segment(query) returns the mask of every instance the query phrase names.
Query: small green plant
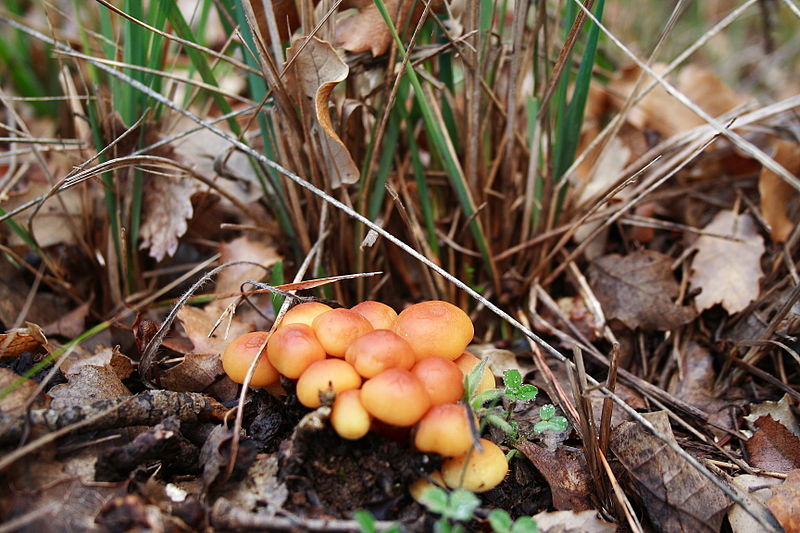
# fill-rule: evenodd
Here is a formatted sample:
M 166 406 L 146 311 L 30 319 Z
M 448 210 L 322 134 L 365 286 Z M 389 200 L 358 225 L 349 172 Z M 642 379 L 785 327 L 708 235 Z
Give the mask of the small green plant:
M 383 530 L 379 530 L 376 524 L 376 520 L 374 516 L 371 512 L 364 510 L 359 510 L 354 512 L 354 519 L 358 522 L 360 533 L 400 533 L 401 529 L 399 525 L 395 524 Z
M 529 401 L 535 399 L 538 393 L 538 388 L 530 384 L 523 384 L 521 373 L 515 369 L 510 369 L 505 372 L 503 378 L 505 388 L 503 391 L 506 398 L 513 402 L 520 401 Z
M 538 526 L 534 519 L 528 516 L 520 517 L 514 521 L 505 510 L 499 509 L 495 509 L 490 512 L 488 519 L 490 525 L 495 533 L 538 533 Z
M 434 523 L 434 532 L 439 533 L 463 533 L 465 528 L 456 522 L 465 522 L 472 519 L 475 511 L 480 504 L 479 498 L 473 493 L 464 489 L 457 489 L 448 494 L 443 488 L 433 487 L 423 493 L 421 503 L 431 512 L 442 516 Z
M 465 379 L 465 388 L 469 405 L 481 420 L 496 426 L 506 434 L 509 441 L 514 442 L 519 439 L 519 428 L 517 423 L 510 418 L 516 402 L 521 401 L 532 401 L 538 393 L 538 388 L 530 384 L 522 384 L 522 374 L 516 369 L 507 370 L 503 377 L 504 387 L 484 391 L 478 394 L 473 393 L 482 376 L 485 360 L 478 364 Z M 504 397 L 509 401 L 507 411 L 496 405 L 483 406 L 489 402 L 495 402 Z
M 555 407 L 551 404 L 546 404 L 540 408 L 539 412 L 541 420 L 534 425 L 534 432 L 538 434 L 548 431 L 560 432 L 565 431 L 568 427 L 568 423 L 565 417 L 561 416 L 555 416 Z

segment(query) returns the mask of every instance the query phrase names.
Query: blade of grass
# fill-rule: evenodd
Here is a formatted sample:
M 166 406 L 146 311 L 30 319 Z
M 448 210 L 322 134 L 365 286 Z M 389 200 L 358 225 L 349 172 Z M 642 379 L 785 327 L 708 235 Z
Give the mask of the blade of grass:
M 469 224 L 471 231 L 483 258 L 485 267 L 499 290 L 499 278 L 493 261 L 490 247 L 477 214 L 476 208 L 461 168 L 455 156 L 452 144 L 441 121 L 434 112 L 431 104 L 436 101 L 428 97 L 421 84 L 412 64 L 406 60 L 406 72 L 414 90 L 415 98 L 425 123 L 426 131 L 445 169 L 447 175 L 466 217 L 470 220 Z M 401 56 L 405 61 L 407 53 L 388 12 L 383 0 L 373 0 L 389 29 Z

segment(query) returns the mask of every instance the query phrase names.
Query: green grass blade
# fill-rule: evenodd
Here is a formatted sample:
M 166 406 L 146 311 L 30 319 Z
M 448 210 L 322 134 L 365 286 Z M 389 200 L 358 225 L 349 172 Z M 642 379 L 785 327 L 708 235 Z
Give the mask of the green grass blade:
M 452 144 L 446 132 L 440 127 L 427 96 L 423 89 L 412 63 L 406 61 L 406 72 L 415 94 L 415 99 L 418 105 L 426 127 L 426 133 L 430 139 L 443 166 L 460 204 L 465 216 L 470 220 L 470 229 L 482 256 L 486 267 L 493 279 L 497 281 L 497 275 L 490 248 L 482 227 L 476 215 L 476 209 L 464 177 L 463 172 L 455 156 Z M 404 46 L 390 17 L 383 0 L 373 0 L 388 27 L 397 46 L 401 56 L 404 60 L 407 54 Z

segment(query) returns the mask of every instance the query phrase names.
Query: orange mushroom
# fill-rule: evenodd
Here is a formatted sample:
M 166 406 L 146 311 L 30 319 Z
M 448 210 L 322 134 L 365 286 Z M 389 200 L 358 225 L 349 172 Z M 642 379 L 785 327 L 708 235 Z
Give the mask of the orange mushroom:
M 415 364 L 415 355 L 408 343 L 392 331 L 385 329 L 376 329 L 360 337 L 349 346 L 345 353 L 345 360 L 353 365 L 358 373 L 365 378 L 370 378 L 390 368 L 402 368 L 408 370 Z
M 457 402 L 463 396 L 464 390 L 462 372 L 454 362 L 440 357 L 427 357 L 417 361 L 410 370 L 424 385 L 433 405 Z
M 271 364 L 282 374 L 291 379 L 297 379 L 313 362 L 323 360 L 326 354 L 324 349 L 317 339 L 311 327 L 302 323 L 295 323 L 279 327 L 274 333 L 267 344 L 267 355 Z
M 461 456 L 467 453 L 473 446 L 473 432 L 468 416 L 468 411 L 465 405 L 451 403 L 437 405 L 433 407 L 426 413 L 417 426 L 414 442 L 416 449 L 425 452 L 434 452 L 444 456 L 451 457 Z
M 348 347 L 361 336 L 373 330 L 372 326 L 366 318 L 352 310 L 341 308 L 325 312 L 316 317 L 313 322 L 313 328 L 319 341 L 327 353 L 335 357 L 343 358 Z
M 349 390 L 358 389 L 361 384 L 361 378 L 350 364 L 340 359 L 326 359 L 311 364 L 303 373 L 298 380 L 296 386 L 296 392 L 299 402 L 308 408 L 316 408 L 321 405 L 320 394 L 331 389 L 337 394 Z
M 396 320 L 398 315 L 394 309 L 387 305 L 376 301 L 367 300 L 355 305 L 350 309 L 365 317 L 372 325 L 374 329 L 392 329 Z
M 427 301 L 412 305 L 401 312 L 395 322 L 394 331 L 408 342 L 414 350 L 418 360 L 427 357 L 441 357 L 452 360 L 456 359 L 464 350 L 474 335 L 474 329 L 470 319 L 461 309 L 449 303 L 442 301 Z
M 411 426 L 418 422 L 430 407 L 430 400 L 423 384 L 408 370 L 395 368 L 387 370 L 368 380 L 363 385 L 361 391 L 361 400 L 363 405 L 372 416 L 388 424 L 403 427 Z
M 284 326 L 295 323 L 302 323 L 312 327 L 313 320 L 321 314 L 332 309 L 331 307 L 321 302 L 312 301 L 298 304 L 287 311 L 279 325 Z
M 279 373 L 270 362 L 266 355 L 262 355 L 260 350 L 268 336 L 268 332 L 256 331 L 241 336 L 229 343 L 221 357 L 223 369 L 230 379 L 237 383 L 243 383 L 247 372 L 254 358 L 260 357 L 249 385 L 257 387 L 263 387 L 279 381 Z

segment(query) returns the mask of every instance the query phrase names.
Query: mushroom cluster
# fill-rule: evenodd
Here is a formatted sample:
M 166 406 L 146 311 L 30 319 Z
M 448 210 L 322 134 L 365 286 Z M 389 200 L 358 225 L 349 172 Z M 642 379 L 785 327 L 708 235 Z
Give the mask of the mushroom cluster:
M 296 381 L 296 396 L 305 407 L 318 408 L 325 397 L 335 396 L 330 418 L 334 430 L 345 439 L 359 439 L 371 431 L 395 433 L 398 428 L 413 428 L 413 444 L 419 451 L 439 453 L 447 458 L 443 469 L 444 481 L 453 488 L 463 487 L 476 491 L 488 490 L 501 482 L 509 468 L 504 455 L 493 443 L 482 439 L 479 449 L 473 449 L 473 434 L 477 421 L 470 420 L 471 412 L 460 400 L 464 394 L 464 378 L 481 360 L 464 350 L 475 334 L 470 318 L 460 308 L 443 301 L 428 301 L 414 304 L 398 314 L 390 307 L 377 301 L 365 301 L 349 309 L 334 309 L 320 302 L 302 303 L 290 309 L 270 338 L 263 332 L 250 333 L 232 341 L 222 356 L 223 368 L 232 380 L 242 384 L 248 367 L 266 340 L 266 357 L 260 357 L 251 385 L 264 387 L 277 382 L 280 374 Z M 494 375 L 486 368 L 478 392 L 495 386 Z M 496 466 L 474 465 L 486 455 L 494 457 Z

